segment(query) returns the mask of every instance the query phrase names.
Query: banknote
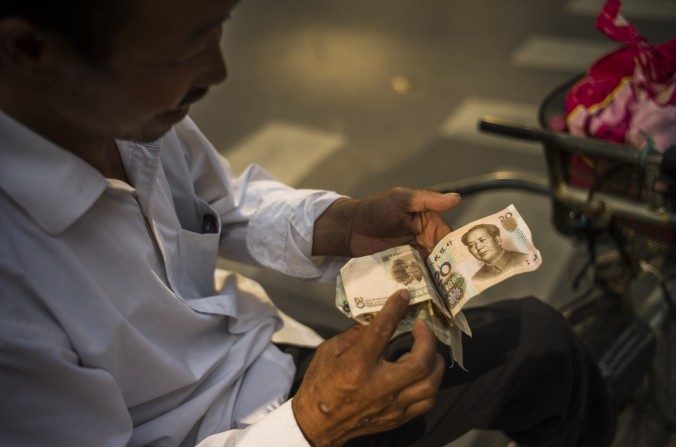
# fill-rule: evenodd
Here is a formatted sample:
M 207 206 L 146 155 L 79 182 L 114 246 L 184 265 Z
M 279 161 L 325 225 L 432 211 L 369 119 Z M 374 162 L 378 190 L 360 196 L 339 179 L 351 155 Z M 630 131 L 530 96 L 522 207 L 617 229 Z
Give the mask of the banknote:
M 401 289 L 406 288 L 411 296 L 411 305 L 430 300 L 438 296 L 436 289 L 421 257 L 417 250 L 408 245 L 396 247 L 370 256 L 350 259 L 340 271 L 351 314 L 356 317 L 377 312 L 381 309 L 389 296 Z
M 411 246 L 401 246 L 368 256 L 352 259 L 342 268 L 336 284 L 336 306 L 347 316 L 363 324 L 369 324 L 391 294 L 405 287 L 411 294 L 410 309 L 398 325 L 395 335 L 410 331 L 416 319 L 425 320 L 439 340 L 450 347 L 453 359 L 463 367 L 462 342 L 462 332 L 471 337 L 471 330 L 462 310 L 469 300 L 486 289 L 514 275 L 538 269 L 542 262 L 541 255 L 533 243 L 530 230 L 514 206 L 510 205 L 502 211 L 478 220 L 450 233 L 436 245 L 424 263 L 418 251 Z
M 450 347 L 451 356 L 454 361 L 464 368 L 462 349 L 462 331 L 447 316 L 435 309 L 437 307 L 431 299 L 410 305 L 406 314 L 399 323 L 393 334 L 392 338 L 395 338 L 402 334 L 410 332 L 416 320 L 420 319 L 424 320 L 433 332 L 439 341 Z M 344 315 L 355 320 L 360 323 L 365 325 L 370 323 L 376 313 L 367 313 L 354 317 L 350 310 L 349 302 L 344 290 L 342 277 L 339 274 L 336 284 L 336 290 L 335 305 Z M 461 311 L 456 318 L 461 319 L 467 324 Z
M 440 300 L 434 299 L 429 299 L 415 303 L 410 303 L 408 311 L 395 331 L 395 335 L 410 331 L 415 320 L 418 319 L 424 319 L 432 322 L 432 307 L 439 307 Z M 349 300 L 345 292 L 342 277 L 339 273 L 336 284 L 335 306 L 346 316 L 363 324 L 369 324 L 374 317 L 376 312 L 368 313 L 364 313 L 355 316 L 350 309 Z M 445 326 L 456 326 L 453 321 L 447 322 L 448 318 L 446 314 L 442 311 L 437 311 L 434 318 L 442 318 Z M 457 319 L 467 324 L 463 314 Z
M 437 288 L 445 301 L 445 306 L 453 316 L 463 308 L 469 300 L 483 291 L 514 275 L 535 270 L 542 264 L 541 254 L 532 242 L 532 233 L 514 206 L 510 205 L 504 210 L 473 222 L 450 233 L 437 244 L 427 259 L 427 264 Z
M 410 245 L 396 247 L 368 256 L 351 259 L 341 270 L 341 276 L 345 293 L 352 318 L 361 321 L 369 318 L 381 309 L 388 297 L 398 290 L 405 288 L 409 291 L 411 298 L 410 305 L 431 300 L 439 312 L 449 320 L 456 319 L 455 323 L 463 332 L 472 335 L 463 317 L 455 318 L 445 304 L 432 280 L 429 272 L 418 251 Z

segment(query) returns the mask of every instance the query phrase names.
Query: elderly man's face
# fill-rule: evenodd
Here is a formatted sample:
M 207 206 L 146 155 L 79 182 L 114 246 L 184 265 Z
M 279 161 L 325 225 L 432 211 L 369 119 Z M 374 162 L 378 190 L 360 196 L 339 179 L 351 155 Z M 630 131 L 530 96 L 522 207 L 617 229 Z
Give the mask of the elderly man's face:
M 478 228 L 469 234 L 466 241 L 468 249 L 475 258 L 486 263 L 491 263 L 499 256 L 502 251 L 500 243 L 501 241 L 499 236 L 493 237 L 483 228 Z
M 233 0 L 130 0 L 131 9 L 128 19 L 114 39 L 108 62 L 100 69 L 90 67 L 75 54 L 62 64 L 46 89 L 49 107 L 63 118 L 87 131 L 110 137 L 150 142 L 160 137 L 187 114 L 189 106 L 204 95 L 209 87 L 226 79 L 226 69 L 220 46 L 223 21 L 227 18 L 233 5 Z

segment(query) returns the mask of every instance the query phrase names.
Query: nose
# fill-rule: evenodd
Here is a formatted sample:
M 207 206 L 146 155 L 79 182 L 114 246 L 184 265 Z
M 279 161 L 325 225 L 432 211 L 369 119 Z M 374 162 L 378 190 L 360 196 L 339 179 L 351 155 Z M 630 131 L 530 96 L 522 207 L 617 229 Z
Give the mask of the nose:
M 196 84 L 199 88 L 207 88 L 220 83 L 227 79 L 227 69 L 226 64 L 220 45 L 220 39 L 211 44 L 211 48 L 205 61 L 205 67 Z

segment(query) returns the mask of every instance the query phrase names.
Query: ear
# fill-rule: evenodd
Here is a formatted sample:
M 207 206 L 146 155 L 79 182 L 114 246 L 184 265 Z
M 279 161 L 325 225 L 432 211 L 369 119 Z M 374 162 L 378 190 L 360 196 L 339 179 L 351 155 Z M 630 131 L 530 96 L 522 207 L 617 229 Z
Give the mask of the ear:
M 499 235 L 495 236 L 495 238 L 496 242 L 500 245 L 502 245 L 502 239 L 500 235 Z
M 34 78 L 47 77 L 52 69 L 63 63 L 66 56 L 66 44 L 39 29 L 27 20 L 16 17 L 8 17 L 0 20 L 0 62 L 1 66 L 23 76 Z

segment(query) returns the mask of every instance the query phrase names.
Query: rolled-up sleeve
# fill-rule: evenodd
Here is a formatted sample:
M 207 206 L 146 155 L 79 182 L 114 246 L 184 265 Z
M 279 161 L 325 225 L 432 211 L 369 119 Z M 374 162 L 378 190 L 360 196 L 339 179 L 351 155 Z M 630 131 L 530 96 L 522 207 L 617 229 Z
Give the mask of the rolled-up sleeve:
M 346 259 L 327 257 L 319 259 L 312 257 L 312 240 L 315 221 L 330 205 L 342 196 L 334 192 L 308 189 L 295 189 L 278 181 L 260 166 L 254 164 L 245 169 L 239 177 L 235 178 L 226 159 L 216 151 L 191 120 L 187 119 L 176 128 L 177 134 L 188 154 L 191 175 L 196 194 L 211 204 L 219 214 L 222 226 L 220 253 L 223 257 L 272 269 L 291 276 L 311 279 L 332 280 Z
M 236 189 L 248 189 L 243 200 L 255 205 L 246 227 L 245 241 L 247 250 L 259 264 L 292 276 L 304 278 L 320 278 L 326 273 L 333 261 L 330 257 L 319 260 L 311 258 L 314 224 L 317 218 L 334 202 L 342 196 L 331 192 L 286 187 L 277 182 L 265 171 L 256 165 L 251 165 L 236 182 Z M 255 185 L 259 181 L 263 185 Z

